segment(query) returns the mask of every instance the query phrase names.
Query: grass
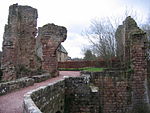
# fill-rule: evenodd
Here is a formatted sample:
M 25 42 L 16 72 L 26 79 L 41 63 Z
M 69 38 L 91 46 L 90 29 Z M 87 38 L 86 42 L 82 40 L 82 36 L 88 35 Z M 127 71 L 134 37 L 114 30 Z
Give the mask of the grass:
M 90 67 L 92 68 L 84 68 L 83 71 L 87 71 L 94 72 L 100 72 L 104 70 L 104 68 L 96 68 Z
M 100 68 L 90 67 L 87 67 L 83 68 L 59 68 L 60 71 L 86 71 L 95 72 L 99 72 L 104 70 L 104 68 Z

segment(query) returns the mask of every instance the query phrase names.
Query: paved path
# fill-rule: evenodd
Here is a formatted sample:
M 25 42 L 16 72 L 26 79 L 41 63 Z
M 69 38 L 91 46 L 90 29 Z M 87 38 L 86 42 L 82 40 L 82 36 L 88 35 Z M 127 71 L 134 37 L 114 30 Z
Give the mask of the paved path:
M 33 89 L 37 88 L 41 86 L 46 85 L 52 82 L 59 80 L 60 79 L 64 77 L 62 76 L 79 76 L 80 74 L 79 72 L 73 71 L 61 71 L 60 74 L 60 76 L 55 78 L 50 79 L 40 83 L 36 83 L 32 86 L 27 87 L 22 89 L 8 94 L 3 96 L 0 96 L 0 113 L 22 113 L 23 109 L 22 104 L 23 106 L 23 98 L 24 94 Z

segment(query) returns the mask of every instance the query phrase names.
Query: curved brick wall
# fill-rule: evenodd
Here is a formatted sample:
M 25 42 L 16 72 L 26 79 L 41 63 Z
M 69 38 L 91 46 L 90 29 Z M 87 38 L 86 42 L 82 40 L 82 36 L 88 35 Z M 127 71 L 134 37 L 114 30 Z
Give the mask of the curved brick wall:
M 37 89 L 27 93 L 26 95 L 25 93 L 24 100 L 24 111 L 22 112 L 27 113 L 55 113 L 59 111 L 62 113 L 63 113 L 64 109 L 65 90 L 65 82 L 63 78 L 62 80 L 56 81 L 58 82 L 50 83 L 49 85 L 41 87 Z
M 122 71 L 106 70 L 108 71 L 98 72 L 82 72 L 82 75 L 79 77 L 72 77 L 66 78 L 37 89 L 26 94 L 24 98 L 24 113 L 42 113 L 40 112 L 47 113 L 102 113 L 126 113 L 132 111 L 134 102 L 133 97 L 134 99 L 133 90 L 134 90 L 132 86 L 133 81 L 130 78 L 132 77 L 132 73 Z
M 72 77 L 66 78 L 50 84 L 46 86 L 41 87 L 37 89 L 27 93 L 24 97 L 24 104 L 23 102 L 24 109 L 23 113 L 81 113 L 82 110 L 82 113 L 99 113 L 99 99 L 96 97 L 99 97 L 98 92 L 98 90 L 93 87 L 94 89 L 93 91 L 91 86 L 90 86 L 88 81 L 89 81 L 88 77 L 81 76 L 83 77 Z M 91 112 L 95 110 L 97 112 Z
M 66 78 L 50 84 L 46 86 L 41 87 L 37 89 L 27 93 L 24 98 L 24 113 L 58 113 L 58 111 L 61 113 L 100 113 L 98 112 L 110 113 L 110 111 L 112 111 L 111 113 L 123 113 L 127 112 L 131 104 L 130 101 L 129 94 L 132 92 L 128 92 L 128 83 L 124 77 L 123 72 L 119 71 L 105 71 L 103 72 L 94 72 L 90 73 L 82 72 L 82 75 L 79 77 L 72 77 Z

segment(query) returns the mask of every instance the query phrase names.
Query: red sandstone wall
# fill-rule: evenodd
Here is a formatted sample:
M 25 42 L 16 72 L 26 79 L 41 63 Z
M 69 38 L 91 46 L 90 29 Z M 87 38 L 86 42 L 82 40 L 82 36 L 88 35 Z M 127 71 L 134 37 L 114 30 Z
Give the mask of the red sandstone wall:
M 123 78 L 126 76 L 122 76 L 126 73 L 122 72 L 108 71 L 107 72 L 93 73 L 91 75 L 92 78 L 90 79 L 94 86 L 100 87 L 99 88 L 99 98 L 100 96 L 99 102 L 101 106 L 102 109 L 100 110 L 104 113 L 127 113 L 129 109 L 130 106 L 131 108 L 131 93 L 131 88 L 129 84 L 129 83 L 126 78 Z
M 106 62 L 103 60 L 99 61 L 72 61 L 62 62 L 58 62 L 58 68 L 76 68 L 91 67 L 107 67 L 108 66 Z M 117 60 L 113 60 L 112 63 L 112 67 L 118 67 L 119 65 L 119 61 Z
M 57 71 L 58 64 L 56 52 L 58 47 L 61 43 L 62 42 L 66 40 L 67 36 L 67 29 L 65 27 L 59 26 L 52 24 L 48 24 L 44 25 L 45 26 L 39 28 L 38 36 L 37 39 L 37 43 L 39 43 L 39 47 L 37 47 L 37 52 L 39 56 L 42 60 L 42 68 L 43 70 L 48 72 L 52 74 L 52 76 L 58 76 L 58 69 Z

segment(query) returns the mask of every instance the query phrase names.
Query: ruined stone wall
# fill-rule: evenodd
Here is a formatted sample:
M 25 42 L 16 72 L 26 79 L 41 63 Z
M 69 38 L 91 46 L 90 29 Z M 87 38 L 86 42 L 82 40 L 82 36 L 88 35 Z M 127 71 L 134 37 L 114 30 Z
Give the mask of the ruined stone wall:
M 18 89 L 24 88 L 30 86 L 34 84 L 34 79 L 25 77 L 15 80 L 7 82 L 1 83 L 0 84 L 0 96 L 3 95 L 4 95 L 13 91 L 20 90 Z
M 22 112 L 26 113 L 30 113 L 34 111 L 34 112 L 39 113 L 56 113 L 57 111 L 61 111 L 59 112 L 64 113 L 64 107 L 65 91 L 65 83 L 64 79 L 58 81 L 56 82 L 48 84 L 50 85 L 40 87 L 40 88 L 34 90 L 29 92 L 26 95 L 25 93 L 24 100 L 24 111 Z
M 99 101 L 99 93 L 97 87 L 91 86 L 90 86 L 88 78 L 84 76 L 85 77 L 66 78 L 50 84 L 46 86 L 42 87 L 27 93 L 24 97 L 24 113 L 34 112 L 39 113 L 43 112 L 44 113 L 55 113 L 58 111 L 60 111 L 62 113 L 99 113 L 100 108 Z
M 51 77 L 58 76 L 58 70 L 57 72 L 58 63 L 56 53 L 58 47 L 61 43 L 61 42 L 65 40 L 67 36 L 67 31 L 65 27 L 58 26 L 53 24 L 47 24 L 42 27 L 39 28 L 38 36 L 36 39 L 37 29 L 37 20 L 38 16 L 37 11 L 36 9 L 29 6 L 21 6 L 17 4 L 14 4 L 9 7 L 8 25 L 5 25 L 5 30 L 3 38 L 3 48 L 2 63 L 1 68 L 3 72 L 3 80 L 12 80 L 26 76 L 32 76 L 38 73 L 39 72 L 44 72 L 42 73 L 48 72 L 52 74 L 53 76 Z
M 42 60 L 42 69 L 51 73 L 52 73 L 53 76 L 58 76 L 58 70 L 57 72 L 58 67 L 57 54 L 57 49 L 58 47 L 61 43 L 62 42 L 66 39 L 67 35 L 67 31 L 65 27 L 59 26 L 52 24 L 46 24 L 48 25 L 44 25 L 44 26 L 39 28 L 37 40 L 37 45 L 36 50 L 37 54 Z
M 116 46 L 117 44 L 116 52 L 117 56 L 119 59 L 119 60 L 123 61 L 124 55 L 124 53 L 125 49 L 124 51 L 125 44 L 124 31 L 124 26 L 123 25 L 119 25 L 115 33 L 116 43 L 117 41 Z
M 87 77 L 79 77 L 75 78 L 67 78 L 65 82 L 66 89 L 65 96 L 65 113 L 82 113 L 80 112 L 85 113 L 100 113 L 100 109 L 99 96 L 99 92 L 97 87 L 91 86 L 90 87 L 89 78 Z
M 21 66 L 25 68 L 27 68 L 34 69 L 35 67 L 34 62 L 35 58 L 35 40 L 37 19 L 38 15 L 37 14 L 37 10 L 29 6 L 21 6 L 17 4 L 16 4 L 9 6 L 9 12 L 8 23 L 9 24 L 5 25 L 5 30 L 3 38 L 3 52 L 2 61 L 3 79 L 5 80 L 9 80 L 19 78 L 17 75 L 17 71 L 19 68 Z
M 137 25 L 137 24 L 134 19 L 129 16 L 130 17 L 127 17 L 123 23 L 123 27 L 119 28 L 119 29 L 124 33 L 120 35 L 120 38 L 124 38 L 125 41 L 124 46 L 124 56 L 123 61 L 125 62 L 125 66 L 127 70 L 129 70 L 133 72 L 131 76 L 129 81 L 127 81 L 131 84 L 132 94 L 132 104 L 133 108 L 139 106 L 143 105 L 144 104 L 147 106 L 149 103 L 147 78 L 147 60 L 146 56 L 147 52 L 147 40 L 146 33 L 140 29 Z
M 145 104 L 143 103 L 149 104 L 148 92 L 147 79 L 147 61 L 146 56 L 147 58 L 146 54 L 147 55 L 146 53 L 147 49 L 147 42 L 146 33 L 140 29 L 138 28 L 136 28 L 135 31 L 131 32 L 130 37 L 131 35 L 131 59 L 132 63 L 131 67 L 134 71 L 133 76 L 132 74 L 133 80 L 132 84 L 133 94 L 133 103 L 136 107 L 137 104 Z
M 127 79 L 128 79 L 128 75 L 123 71 L 105 71 L 103 72 L 92 72 L 88 73 L 84 72 L 84 74 L 89 74 L 90 76 L 90 82 L 91 86 L 94 85 L 92 86 L 98 87 L 99 91 L 99 108 L 100 112 L 105 113 L 126 113 L 131 109 L 132 105 L 132 97 L 131 86 Z
M 49 86 L 42 87 L 36 90 L 31 92 L 30 95 L 26 94 L 25 98 L 24 99 L 24 107 L 25 113 L 30 111 L 31 113 L 31 110 L 38 111 L 42 112 L 45 113 L 51 112 L 52 113 L 56 113 L 56 111 L 61 111 L 61 113 L 114 113 L 127 113 L 131 106 L 131 97 L 132 99 L 131 92 L 129 85 L 130 86 L 126 80 L 126 76 L 123 75 L 123 72 L 118 71 L 120 72 L 101 72 L 85 73 L 80 77 L 70 77 L 58 82 L 47 85 Z M 30 96 L 32 101 L 35 104 L 31 104 L 29 100 L 29 96 Z M 38 110 L 37 110 L 35 106 L 37 106 Z
M 123 43 L 125 43 L 124 48 L 124 61 L 127 65 L 126 64 L 127 68 L 129 64 L 130 66 L 131 60 L 131 55 L 130 57 L 131 49 L 131 43 L 130 39 L 131 41 L 130 33 L 132 32 L 138 27 L 137 24 L 134 19 L 129 16 L 130 17 L 127 17 L 123 23 L 123 32 L 124 32 L 122 37 L 123 37 L 125 42 Z

